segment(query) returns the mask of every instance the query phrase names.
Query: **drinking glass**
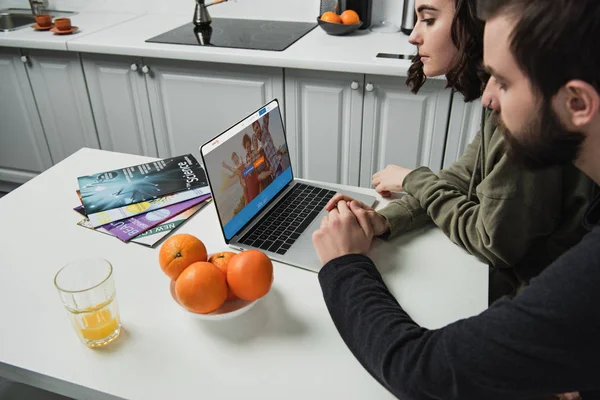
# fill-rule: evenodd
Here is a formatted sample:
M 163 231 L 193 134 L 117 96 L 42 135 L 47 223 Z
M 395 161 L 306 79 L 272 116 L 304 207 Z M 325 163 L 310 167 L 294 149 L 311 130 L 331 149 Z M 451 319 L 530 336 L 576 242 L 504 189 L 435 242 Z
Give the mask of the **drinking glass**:
M 113 269 L 111 263 L 101 258 L 91 258 L 78 260 L 70 263 L 59 270 L 55 277 L 54 282 L 64 306 L 67 311 L 72 324 L 80 340 L 87 346 L 91 348 L 104 347 L 116 339 L 120 335 L 121 327 L 116 296 L 115 282 L 112 275 Z

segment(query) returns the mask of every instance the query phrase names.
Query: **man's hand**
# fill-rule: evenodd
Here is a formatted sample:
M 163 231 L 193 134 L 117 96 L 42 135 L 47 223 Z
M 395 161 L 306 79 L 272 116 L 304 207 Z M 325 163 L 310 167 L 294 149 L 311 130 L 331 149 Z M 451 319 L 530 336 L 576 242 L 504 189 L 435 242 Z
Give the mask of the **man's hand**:
M 374 174 L 372 178 L 372 184 L 376 191 L 383 197 L 390 197 L 392 192 L 400 192 L 404 190 L 402 184 L 405 178 L 413 170 L 395 165 L 388 165 L 385 169 Z
M 346 201 L 339 201 L 335 209 L 331 210 L 328 215 L 323 218 L 320 229 L 314 232 L 312 236 L 313 242 L 319 258 L 323 265 L 336 258 L 349 254 L 363 254 L 367 252 L 370 246 L 373 236 L 373 232 L 367 216 L 367 212 L 354 201 L 350 203 L 349 209 Z
M 386 233 L 390 230 L 389 222 L 386 218 L 379 214 L 371 207 L 359 201 L 355 200 L 351 197 L 337 193 L 325 206 L 326 211 L 330 212 L 335 209 L 336 209 L 339 202 L 344 202 L 353 210 L 350 203 L 354 203 L 354 207 L 360 208 L 364 210 L 368 221 L 371 226 L 374 236 L 379 236 Z

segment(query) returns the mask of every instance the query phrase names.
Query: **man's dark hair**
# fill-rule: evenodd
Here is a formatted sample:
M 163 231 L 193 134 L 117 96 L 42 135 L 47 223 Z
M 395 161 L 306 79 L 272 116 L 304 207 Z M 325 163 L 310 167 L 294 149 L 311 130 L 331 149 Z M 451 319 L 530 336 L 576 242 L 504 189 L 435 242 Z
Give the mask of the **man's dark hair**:
M 475 4 L 477 0 L 456 0 L 456 9 L 451 28 L 451 37 L 454 44 L 458 49 L 458 54 L 453 68 L 446 74 L 447 86 L 461 93 L 466 101 L 471 101 L 480 97 L 489 78 L 483 67 L 483 41 L 484 23 L 477 16 Z M 417 54 L 409 68 L 406 83 L 413 93 L 417 93 L 424 84 L 427 78 L 423 71 L 423 64 Z
M 511 35 L 511 51 L 517 64 L 531 82 L 533 89 L 546 99 L 550 99 L 568 82 L 575 79 L 582 80 L 593 86 L 600 92 L 600 23 L 600 0 L 479 0 L 478 9 L 480 18 L 487 20 L 501 13 L 514 17 L 518 20 Z
M 243 147 L 246 148 L 246 143 L 249 143 L 251 147 L 251 144 L 252 146 L 251 140 L 248 134 L 245 134 L 243 137 Z

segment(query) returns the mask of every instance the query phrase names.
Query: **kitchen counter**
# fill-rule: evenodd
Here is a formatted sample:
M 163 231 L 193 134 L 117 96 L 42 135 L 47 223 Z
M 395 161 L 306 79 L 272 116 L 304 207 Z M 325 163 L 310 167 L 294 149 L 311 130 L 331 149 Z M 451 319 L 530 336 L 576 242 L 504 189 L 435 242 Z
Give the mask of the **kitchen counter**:
M 397 76 L 405 76 L 410 65 L 410 60 L 376 59 L 377 53 L 415 54 L 415 47 L 409 44 L 406 35 L 400 32 L 392 34 L 373 33 L 368 30 L 363 30 L 347 36 L 332 36 L 325 33 L 319 26 L 282 52 L 150 43 L 144 42 L 148 39 L 190 22 L 190 16 L 184 15 L 167 16 L 163 14 L 127 15 L 103 14 L 83 12 L 73 17 L 73 24 L 83 29 L 76 35 L 61 36 L 35 31 L 29 28 L 22 30 L 0 34 L 0 46 L 23 47 L 65 50 L 84 52 L 186 60 L 262 66 Z M 214 12 L 213 17 L 228 17 Z
M 136 14 L 116 13 L 80 12 L 70 17 L 73 25 L 80 28 L 76 33 L 67 35 L 58 35 L 48 31 L 36 31 L 28 25 L 14 31 L 6 32 L 0 32 L 0 46 L 53 50 L 68 50 L 67 46 L 67 42 L 113 26 L 138 17 Z

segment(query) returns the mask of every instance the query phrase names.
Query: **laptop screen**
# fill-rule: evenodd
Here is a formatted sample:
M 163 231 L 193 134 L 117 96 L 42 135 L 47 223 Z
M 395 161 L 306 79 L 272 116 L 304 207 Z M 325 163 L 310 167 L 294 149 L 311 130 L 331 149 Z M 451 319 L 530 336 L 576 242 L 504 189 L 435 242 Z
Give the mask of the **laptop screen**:
M 293 178 L 281 114 L 278 103 L 274 100 L 203 146 L 201 150 L 205 168 L 211 185 L 213 199 L 227 242 L 232 238 L 280 192 Z

